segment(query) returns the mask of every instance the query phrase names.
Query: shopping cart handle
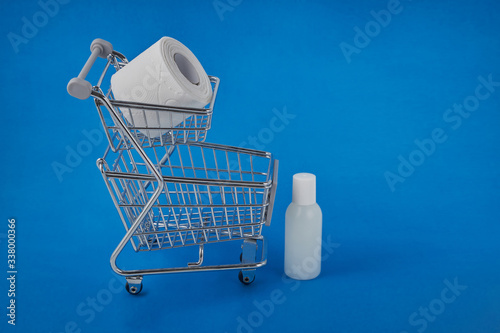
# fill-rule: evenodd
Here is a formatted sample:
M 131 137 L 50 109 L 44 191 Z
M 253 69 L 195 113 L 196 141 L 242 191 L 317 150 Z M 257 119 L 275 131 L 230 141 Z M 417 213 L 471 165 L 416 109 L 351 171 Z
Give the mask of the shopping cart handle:
M 112 44 L 102 39 L 95 39 L 92 43 L 90 48 L 91 54 L 88 59 L 78 76 L 70 80 L 67 86 L 67 90 L 70 95 L 76 98 L 81 99 L 87 99 L 91 95 L 92 89 L 92 85 L 85 79 L 90 70 L 98 57 L 105 58 L 113 52 Z

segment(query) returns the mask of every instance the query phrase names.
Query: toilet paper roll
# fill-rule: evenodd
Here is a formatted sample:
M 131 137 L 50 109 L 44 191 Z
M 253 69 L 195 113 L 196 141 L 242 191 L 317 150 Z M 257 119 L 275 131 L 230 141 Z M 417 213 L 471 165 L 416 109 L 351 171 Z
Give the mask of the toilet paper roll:
M 111 77 L 111 87 L 115 100 L 120 100 L 180 107 L 197 108 L 205 107 L 210 101 L 212 96 L 212 88 L 208 76 L 200 63 L 193 53 L 185 45 L 172 38 L 164 37 L 131 61 Z M 138 109 L 121 109 L 125 117 L 134 127 L 147 127 L 152 129 L 140 131 L 151 138 L 157 137 L 167 132 L 158 128 L 175 127 L 181 124 L 189 115 L 180 113 L 159 111 L 145 111 Z

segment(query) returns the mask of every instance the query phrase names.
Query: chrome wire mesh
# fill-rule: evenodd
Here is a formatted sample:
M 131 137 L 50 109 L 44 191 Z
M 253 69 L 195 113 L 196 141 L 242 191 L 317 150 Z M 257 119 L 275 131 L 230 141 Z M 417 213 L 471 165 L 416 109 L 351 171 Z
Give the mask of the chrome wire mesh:
M 164 146 L 147 149 L 148 155 L 162 174 L 164 186 L 162 193 L 137 229 L 134 235 L 138 245 L 137 250 L 152 250 L 223 241 L 260 235 L 265 220 L 272 183 L 273 160 L 271 154 L 257 151 L 227 146 L 204 143 Z M 115 153 L 108 151 L 105 157 L 106 163 L 104 173 L 107 179 L 126 228 L 130 227 L 157 188 L 157 181 L 135 150 L 119 150 Z

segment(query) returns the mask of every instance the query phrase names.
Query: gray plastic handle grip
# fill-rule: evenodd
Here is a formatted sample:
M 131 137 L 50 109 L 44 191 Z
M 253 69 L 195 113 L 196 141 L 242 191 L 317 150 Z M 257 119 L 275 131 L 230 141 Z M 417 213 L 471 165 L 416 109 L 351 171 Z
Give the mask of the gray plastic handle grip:
M 91 54 L 82 69 L 78 76 L 70 80 L 67 86 L 67 90 L 70 95 L 74 97 L 82 100 L 86 99 L 91 95 L 92 89 L 92 85 L 85 79 L 90 70 L 98 57 L 105 58 L 113 52 L 112 44 L 102 39 L 95 39 L 92 43 L 90 48 Z

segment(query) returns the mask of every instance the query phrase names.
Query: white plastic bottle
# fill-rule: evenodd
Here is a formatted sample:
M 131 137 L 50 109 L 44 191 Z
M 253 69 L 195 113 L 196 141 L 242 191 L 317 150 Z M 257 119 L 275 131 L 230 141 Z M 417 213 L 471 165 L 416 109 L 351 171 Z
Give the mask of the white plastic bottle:
M 287 209 L 285 219 L 285 273 L 291 278 L 299 280 L 307 280 L 315 278 L 320 274 L 321 268 L 321 250 L 322 228 L 322 213 L 320 208 L 316 201 L 316 176 L 309 173 L 298 173 L 293 176 L 293 181 L 292 202 Z

